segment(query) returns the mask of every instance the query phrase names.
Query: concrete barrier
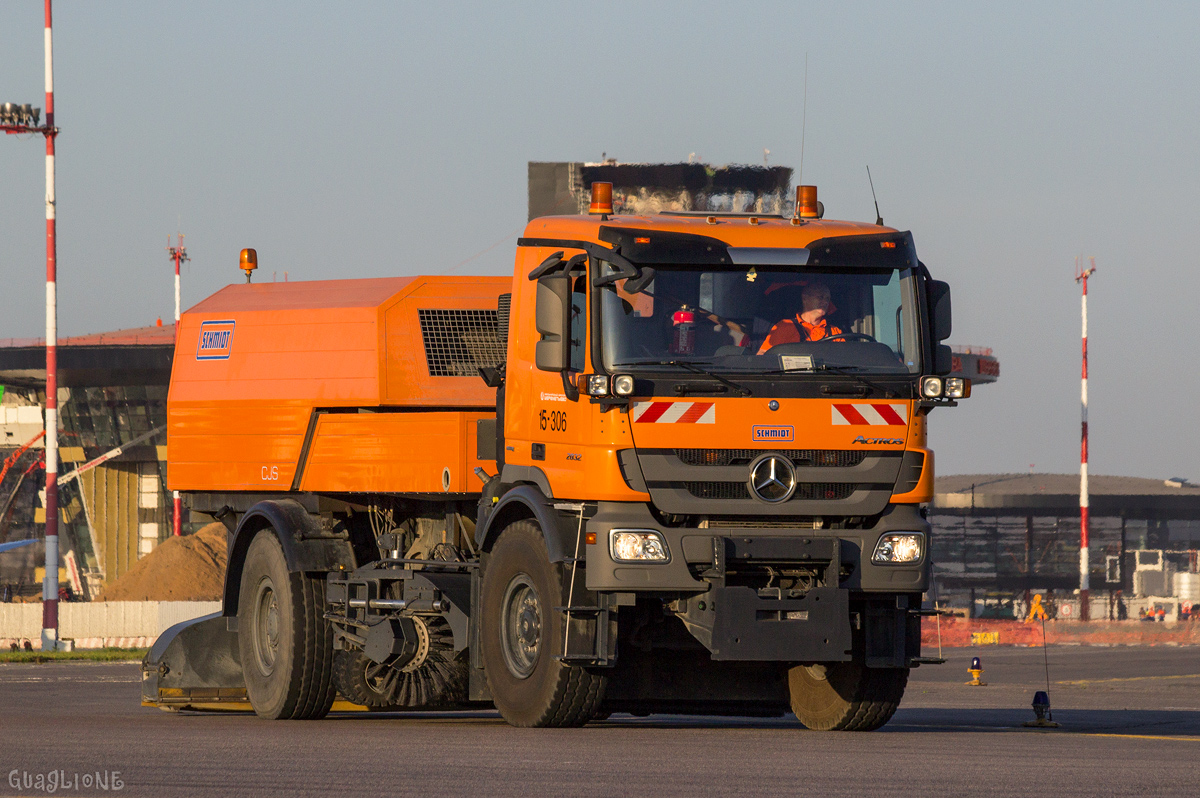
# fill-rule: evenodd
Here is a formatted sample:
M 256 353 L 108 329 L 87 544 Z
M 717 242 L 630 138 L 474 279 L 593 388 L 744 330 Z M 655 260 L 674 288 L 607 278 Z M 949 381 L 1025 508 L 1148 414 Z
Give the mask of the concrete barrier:
M 59 604 L 59 638 L 75 640 L 75 648 L 126 647 L 149 647 L 163 631 L 176 623 L 220 611 L 222 602 L 146 602 L 65 602 Z M 0 603 L 0 649 L 9 649 L 14 642 L 21 646 L 27 640 L 32 642 L 34 648 L 40 648 L 42 605 L 38 603 Z

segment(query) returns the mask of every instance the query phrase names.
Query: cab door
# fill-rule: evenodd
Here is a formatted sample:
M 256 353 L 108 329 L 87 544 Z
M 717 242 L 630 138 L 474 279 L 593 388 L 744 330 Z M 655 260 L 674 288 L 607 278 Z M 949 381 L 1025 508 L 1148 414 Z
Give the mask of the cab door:
M 586 265 L 580 263 L 566 278 L 570 280 L 565 295 L 565 370 L 548 370 L 539 366 L 538 344 L 557 337 L 540 328 L 546 314 L 539 320 L 538 280 L 527 280 L 520 287 L 520 303 L 513 306 L 521 339 L 516 349 L 517 361 L 509 363 L 506 393 L 506 463 L 539 469 L 545 476 L 556 499 L 582 495 L 581 482 L 585 445 L 589 440 L 593 407 L 586 396 L 580 396 L 575 388 L 577 375 L 587 369 L 589 348 L 589 283 Z M 538 248 L 517 273 L 522 276 L 551 253 Z M 567 249 L 563 258 L 569 260 L 574 253 Z M 550 301 L 543 289 L 542 302 Z

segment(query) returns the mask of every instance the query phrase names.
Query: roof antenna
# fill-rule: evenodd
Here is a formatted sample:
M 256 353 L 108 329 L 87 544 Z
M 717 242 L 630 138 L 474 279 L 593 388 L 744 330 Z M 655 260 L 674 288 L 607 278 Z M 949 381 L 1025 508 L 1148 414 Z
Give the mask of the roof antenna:
M 801 152 L 799 174 L 798 180 L 800 185 L 803 185 L 803 170 L 806 123 L 807 89 L 808 54 L 806 51 L 805 60 L 804 87 L 803 98 L 802 127 L 802 135 Z
M 883 220 L 881 214 L 880 216 L 879 208 L 868 164 L 867 166 L 868 177 L 877 216 L 876 223 L 879 226 L 883 226 Z

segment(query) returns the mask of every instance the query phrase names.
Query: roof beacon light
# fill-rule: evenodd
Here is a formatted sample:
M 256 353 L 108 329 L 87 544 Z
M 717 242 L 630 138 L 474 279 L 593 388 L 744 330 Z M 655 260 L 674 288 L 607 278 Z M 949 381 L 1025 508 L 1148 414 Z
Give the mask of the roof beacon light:
M 793 223 L 797 223 L 801 219 L 815 219 L 819 217 L 817 194 L 817 186 L 811 185 L 802 185 L 796 187 L 796 197 Z
M 612 196 L 613 186 L 611 182 L 593 182 L 591 185 L 591 199 L 589 211 L 590 214 L 599 214 L 605 217 L 614 213 Z
M 251 273 L 257 269 L 257 254 L 255 249 L 248 248 L 242 250 L 240 256 L 240 268 L 246 272 L 246 282 L 251 283 Z

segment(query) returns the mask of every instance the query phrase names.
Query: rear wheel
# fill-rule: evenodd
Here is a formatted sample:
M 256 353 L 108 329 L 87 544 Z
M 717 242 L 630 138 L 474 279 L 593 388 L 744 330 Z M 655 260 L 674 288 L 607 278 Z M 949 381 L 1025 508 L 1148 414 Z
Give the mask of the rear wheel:
M 495 704 L 508 724 L 524 727 L 581 726 L 594 716 L 603 697 L 606 677 L 578 666 L 568 665 L 555 658 L 563 653 L 565 627 L 563 613 L 555 608 L 565 603 L 561 569 L 550 562 L 541 530 L 533 521 L 524 520 L 508 525 L 493 548 L 483 579 L 482 598 L 482 653 L 487 679 Z
M 258 715 L 271 719 L 315 719 L 326 715 L 335 696 L 332 679 L 333 643 L 331 630 L 324 618 L 325 582 L 302 574 L 289 572 L 283 550 L 273 530 L 268 528 L 257 533 L 249 547 L 243 569 L 238 611 L 240 659 L 250 701 Z
M 810 729 L 822 731 L 840 730 L 853 731 L 871 731 L 879 728 L 888 722 L 899 706 L 909 674 L 909 669 L 874 669 L 852 662 L 793 667 L 788 674 L 792 710 L 803 724 Z

